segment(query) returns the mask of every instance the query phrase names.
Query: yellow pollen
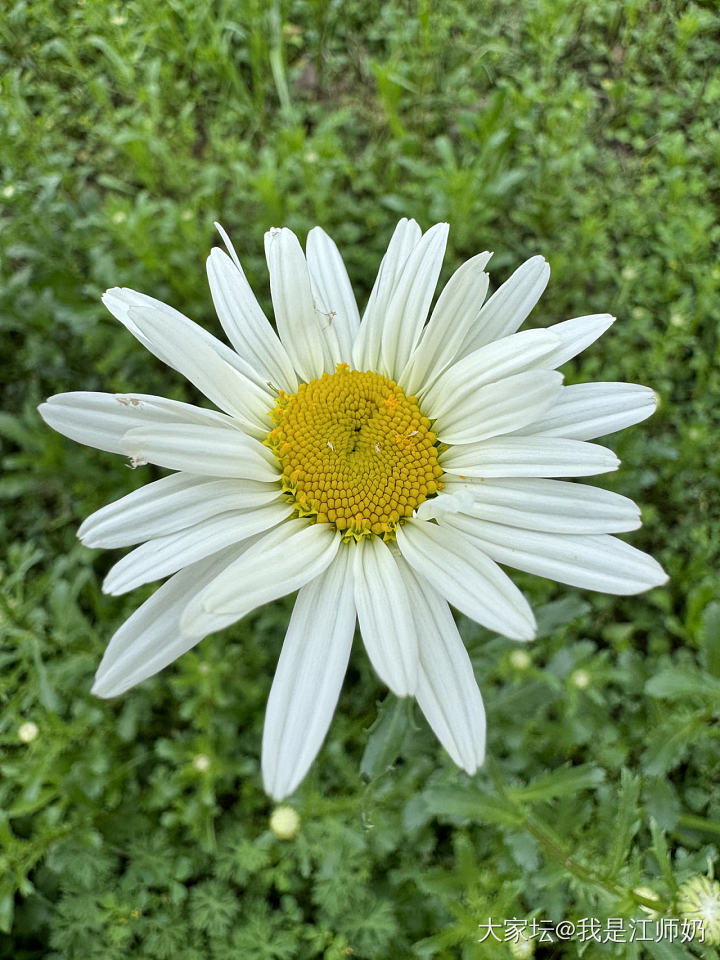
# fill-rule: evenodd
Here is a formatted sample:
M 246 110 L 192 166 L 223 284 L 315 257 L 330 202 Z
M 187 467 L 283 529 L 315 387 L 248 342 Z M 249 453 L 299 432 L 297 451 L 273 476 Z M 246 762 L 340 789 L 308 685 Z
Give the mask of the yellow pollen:
M 430 420 L 421 413 L 416 397 L 407 397 L 395 382 L 377 373 L 351 370 L 347 364 L 339 364 L 335 372 L 300 385 L 297 394 L 280 393 L 271 416 L 275 424 L 265 440 L 282 466 L 282 487 L 299 515 L 334 524 L 347 538 L 371 535 L 392 536 L 398 524 L 410 517 L 419 505 L 443 486 L 439 479 L 443 471 L 439 464 L 436 436 L 430 429 Z

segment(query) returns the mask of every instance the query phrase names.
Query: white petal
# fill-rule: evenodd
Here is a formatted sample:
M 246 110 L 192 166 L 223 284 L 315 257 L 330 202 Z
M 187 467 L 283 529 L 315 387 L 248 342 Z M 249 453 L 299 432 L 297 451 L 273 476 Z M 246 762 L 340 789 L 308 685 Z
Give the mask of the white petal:
M 52 396 L 37 408 L 47 424 L 60 433 L 78 442 L 112 453 L 125 453 L 121 441 L 127 431 L 144 424 L 154 425 L 188 423 L 214 425 L 229 425 L 233 422 L 223 414 L 176 401 L 142 394 L 130 394 L 120 395 L 94 392 L 77 391 Z
M 286 351 L 259 305 L 241 268 L 237 265 L 222 251 L 215 247 L 208 258 L 207 269 L 211 293 L 218 316 L 228 338 L 240 355 L 246 359 L 275 389 L 295 393 L 298 385 L 294 369 Z
M 332 372 L 336 369 L 337 364 L 348 360 L 350 354 L 343 354 L 338 337 L 338 332 L 335 326 L 335 318 L 334 311 L 326 305 L 322 294 L 311 277 L 311 287 L 315 312 L 318 322 L 318 328 L 323 350 L 324 360 L 324 369 L 328 372 Z
M 262 752 L 263 781 L 266 792 L 277 801 L 292 793 L 304 778 L 324 740 L 336 706 L 349 658 L 355 625 L 352 570 L 352 546 L 342 544 L 336 557 L 324 572 L 299 591 L 285 638 L 268 700 L 263 733 Z
M 462 612 L 487 628 L 516 640 L 531 640 L 535 633 L 535 621 L 529 605 L 518 589 L 490 558 L 459 532 L 444 525 L 411 519 L 397 530 L 397 544 L 408 563 L 431 583 L 439 593 Z M 456 515 L 447 516 L 447 524 Z
M 486 303 L 469 333 L 460 355 L 466 355 L 493 341 L 507 336 L 517 331 L 541 297 L 548 282 L 550 274 L 550 267 L 541 256 L 534 256 L 520 266 Z
M 414 517 L 420 520 L 428 520 L 435 519 L 443 512 L 455 513 L 460 512 L 470 512 L 474 505 L 476 493 L 474 487 L 467 483 L 451 481 L 443 483 L 445 488 L 439 495 L 423 501 L 415 512 Z
M 650 388 L 636 384 L 592 382 L 571 385 L 564 388 L 552 408 L 529 426 L 522 428 L 522 434 L 531 433 L 551 437 L 560 436 L 576 440 L 588 440 L 607 435 L 639 422 L 652 415 L 656 407 L 656 396 Z
M 381 344 L 382 370 L 395 380 L 404 369 L 418 341 L 432 301 L 442 265 L 446 246 L 449 227 L 447 223 L 439 223 L 430 228 L 413 249 L 400 274 L 388 304 L 383 325 Z
M 442 443 L 465 444 L 484 440 L 516 430 L 542 417 L 543 413 L 551 408 L 562 388 L 562 375 L 554 371 L 540 370 L 530 370 L 484 386 L 464 396 L 434 424 L 433 429 Z
M 446 482 L 443 494 L 430 503 L 464 495 L 470 498 L 470 504 L 458 511 L 483 519 L 526 529 L 569 534 L 588 534 L 615 533 L 637 529 L 641 524 L 639 508 L 628 498 L 601 488 L 558 480 L 521 478 L 517 479 L 488 480 L 474 483 Z
M 352 346 L 360 325 L 360 319 L 357 305 L 343 260 L 335 244 L 325 231 L 316 226 L 308 233 L 306 249 L 307 260 L 314 295 L 323 305 L 325 310 L 331 317 L 330 325 L 336 334 L 339 351 L 335 362 L 350 362 L 352 355 Z
M 241 263 L 233 244 L 228 234 L 219 222 L 215 221 L 214 225 L 221 237 L 228 253 L 234 264 L 241 270 Z
M 489 278 L 484 269 L 491 255 L 488 251 L 474 257 L 458 268 L 444 287 L 420 340 L 398 381 L 406 395 L 416 395 L 421 389 L 429 387 L 435 380 L 455 359 L 482 306 L 488 287 Z
M 90 515 L 79 527 L 78 536 L 85 545 L 92 548 L 114 548 L 126 546 L 172 533 L 231 510 L 245 510 L 255 507 L 262 507 L 280 498 L 280 490 L 267 483 L 233 479 L 217 479 L 183 473 L 176 473 L 147 484 Z
M 365 310 L 353 349 L 353 364 L 358 370 L 379 369 L 380 364 L 382 335 L 385 315 L 389 302 L 408 257 L 423 235 L 416 221 L 403 218 L 398 223 L 379 268 L 378 274 Z
M 220 425 L 173 424 L 155 425 L 128 430 L 120 443 L 121 451 L 131 457 L 138 464 L 150 462 L 171 469 L 209 476 L 232 477 L 270 482 L 279 480 L 277 464 L 268 448 L 236 428 Z
M 167 576 L 186 566 L 227 547 L 269 530 L 291 515 L 292 506 L 279 500 L 266 506 L 244 511 L 233 511 L 215 516 L 170 534 L 150 540 L 132 551 L 120 560 L 110 569 L 103 583 L 103 592 L 113 595 L 120 595 L 141 585 Z
M 355 603 L 364 644 L 372 664 L 378 675 L 397 696 L 404 696 L 414 693 L 417 681 L 417 643 L 414 626 L 405 588 L 395 561 L 388 547 L 379 537 L 361 538 L 354 548 L 354 561 L 353 574 L 355 589 Z
M 479 349 L 451 366 L 423 396 L 423 410 L 432 420 L 452 411 L 457 404 L 472 397 L 479 388 L 539 366 L 550 370 L 552 365 L 544 361 L 558 346 L 559 340 L 552 332 L 545 330 L 530 330 L 510 336 Z
M 118 695 L 157 672 L 176 659 L 202 639 L 204 634 L 200 631 L 190 639 L 181 636 L 179 626 L 180 617 L 188 602 L 210 582 L 227 564 L 236 559 L 242 547 L 236 546 L 220 552 L 181 571 L 160 587 L 145 603 L 140 606 L 112 637 L 98 670 L 92 692 L 101 697 L 110 697 Z
M 199 595 L 188 606 L 182 618 L 182 633 L 192 636 L 198 631 L 210 632 L 221 629 L 241 618 L 258 606 L 298 589 L 322 573 L 336 555 L 340 541 L 340 534 L 329 524 L 314 523 L 298 519 L 291 519 L 275 528 L 242 554 L 240 558 L 226 569 Z
M 326 369 L 331 372 L 330 358 L 326 355 L 321 327 L 322 318 L 316 310 L 312 293 L 307 263 L 297 237 L 288 228 L 274 229 L 265 233 L 265 249 L 270 278 L 271 295 L 279 334 L 283 344 L 297 372 L 303 380 L 308 381 L 320 377 Z
M 448 473 L 462 476 L 486 478 L 511 477 L 575 477 L 588 476 L 612 471 L 618 468 L 620 462 L 613 452 L 599 445 L 579 441 L 548 437 L 503 436 L 472 444 L 454 447 L 442 454 L 442 467 Z
M 128 312 L 131 320 L 142 333 L 148 348 L 185 377 L 215 404 L 241 422 L 244 427 L 261 436 L 267 434 L 268 414 L 272 404 L 267 388 L 264 390 L 221 357 L 207 340 L 202 329 L 185 318 L 177 321 L 160 311 L 143 306 L 131 306 Z
M 418 685 L 415 696 L 432 729 L 455 763 L 472 775 L 484 761 L 486 730 L 485 713 L 482 698 L 475 679 L 473 668 L 447 603 L 434 589 L 430 583 L 399 557 L 398 565 L 409 596 L 418 639 L 419 667 Z
M 608 314 L 598 314 L 575 318 L 552 325 L 549 329 L 560 339 L 561 343 L 557 350 L 545 361 L 554 367 L 558 367 L 576 356 L 597 339 L 611 326 L 616 319 Z
M 162 340 L 155 342 L 134 322 L 130 315 L 131 308 L 143 307 L 166 318 L 168 329 L 185 332 L 189 335 L 200 339 L 227 363 L 270 394 L 263 380 L 249 364 L 226 345 L 213 336 L 208 331 L 194 323 L 178 311 L 161 301 L 128 288 L 117 288 L 106 291 L 102 298 L 104 305 L 147 349 L 169 366 L 173 366 L 169 353 L 164 353 Z
M 571 536 L 518 529 L 465 516 L 456 515 L 443 518 L 443 522 L 455 530 L 463 533 L 498 562 L 541 576 L 574 586 L 620 595 L 636 594 L 667 582 L 667 575 L 653 558 L 622 541 L 609 535 L 586 536 Z

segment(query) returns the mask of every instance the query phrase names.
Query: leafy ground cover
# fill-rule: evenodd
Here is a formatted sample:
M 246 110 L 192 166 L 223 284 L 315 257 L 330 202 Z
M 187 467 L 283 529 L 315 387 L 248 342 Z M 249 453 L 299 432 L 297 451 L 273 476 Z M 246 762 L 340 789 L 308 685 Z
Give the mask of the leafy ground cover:
M 714 869 L 720 837 L 718 726 L 720 679 L 718 345 L 718 24 L 715 4 L 640 0 L 462 0 L 373 3 L 327 0 L 105 4 L 92 0 L 10 1 L 0 20 L 0 316 L 3 370 L 0 621 L 0 957 L 15 960 L 167 960 L 510 957 L 510 945 L 478 941 L 478 923 L 512 917 L 544 921 L 675 916 L 677 885 Z M 658 557 L 672 577 L 667 587 L 633 599 L 607 597 L 520 577 L 541 619 L 541 637 L 527 650 L 460 622 L 488 707 L 490 761 L 472 780 L 451 765 L 417 712 L 388 696 L 356 648 L 330 736 L 310 777 L 292 801 L 302 820 L 295 838 L 281 841 L 269 828 L 270 804 L 261 789 L 258 762 L 263 710 L 292 602 L 262 608 L 117 701 L 102 702 L 88 692 L 107 639 L 140 600 L 105 598 L 98 587 L 113 558 L 81 548 L 73 533 L 84 515 L 146 481 L 117 458 L 77 446 L 44 428 L 34 408 L 47 395 L 73 389 L 148 392 L 192 400 L 192 391 L 131 340 L 98 301 L 106 286 L 131 286 L 165 300 L 218 332 L 202 268 L 219 218 L 234 239 L 252 284 L 269 307 L 261 238 L 268 226 L 286 224 L 302 234 L 318 222 L 337 239 L 362 302 L 394 223 L 400 215 L 452 223 L 446 273 L 480 249 L 491 249 L 495 284 L 530 254 L 543 252 L 553 268 L 549 289 L 530 320 L 538 326 L 579 314 L 610 311 L 619 318 L 612 330 L 567 371 L 567 379 L 626 380 L 652 384 L 662 400 L 655 418 L 610 440 L 625 465 L 607 483 L 642 503 L 644 524 L 632 542 Z M 536 957 L 714 957 L 709 944 L 538 942 Z

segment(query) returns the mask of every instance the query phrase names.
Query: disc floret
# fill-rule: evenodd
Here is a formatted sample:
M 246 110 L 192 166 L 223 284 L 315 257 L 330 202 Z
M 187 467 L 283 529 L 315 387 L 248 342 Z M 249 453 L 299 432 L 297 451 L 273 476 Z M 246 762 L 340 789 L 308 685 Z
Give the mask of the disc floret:
M 271 415 L 275 425 L 265 440 L 282 466 L 282 488 L 299 515 L 334 524 L 348 538 L 374 534 L 391 538 L 398 524 L 410 516 L 424 500 L 436 494 L 442 486 L 439 479 L 443 471 L 438 461 L 437 439 L 414 396 L 406 397 L 399 384 L 375 372 L 353 370 L 346 364 L 339 364 L 335 372 L 300 385 L 296 394 L 280 393 Z

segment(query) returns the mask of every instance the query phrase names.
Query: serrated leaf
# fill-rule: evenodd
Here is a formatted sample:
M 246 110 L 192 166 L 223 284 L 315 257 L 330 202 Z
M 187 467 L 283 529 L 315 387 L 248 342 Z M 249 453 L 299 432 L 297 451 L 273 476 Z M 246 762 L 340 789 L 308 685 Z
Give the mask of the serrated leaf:
M 673 873 L 672 866 L 664 833 L 655 819 L 651 817 L 649 822 L 652 839 L 652 850 L 664 879 L 672 896 L 674 896 L 676 889 L 676 884 Z
M 512 799 L 518 802 L 530 803 L 552 799 L 558 797 L 571 795 L 581 790 L 597 786 L 605 779 L 605 772 L 600 768 L 590 764 L 586 764 L 575 767 L 563 767 L 537 778 L 525 787 L 513 788 L 508 792 Z
M 675 669 L 669 668 L 660 671 L 648 680 L 645 686 L 645 692 L 652 696 L 662 699 L 675 700 L 694 698 L 720 702 L 720 680 L 689 669 Z
M 674 729 L 670 730 L 666 724 L 653 731 L 649 737 L 647 746 L 643 754 L 643 767 L 646 773 L 655 776 L 664 774 L 682 760 L 691 742 L 699 736 L 701 723 L 694 716 L 689 721 Z
M 617 798 L 617 815 L 614 822 L 610 846 L 606 860 L 607 865 L 606 874 L 611 877 L 616 877 L 628 856 L 630 846 L 640 824 L 639 807 L 640 781 L 639 777 L 634 776 L 626 769 L 622 769 L 621 774 L 621 780 Z
M 457 818 L 464 821 L 492 823 L 516 826 L 521 824 L 523 820 L 522 813 L 513 807 L 508 801 L 480 790 L 462 790 L 449 786 L 429 787 L 421 794 L 428 820 L 436 816 L 441 817 Z

